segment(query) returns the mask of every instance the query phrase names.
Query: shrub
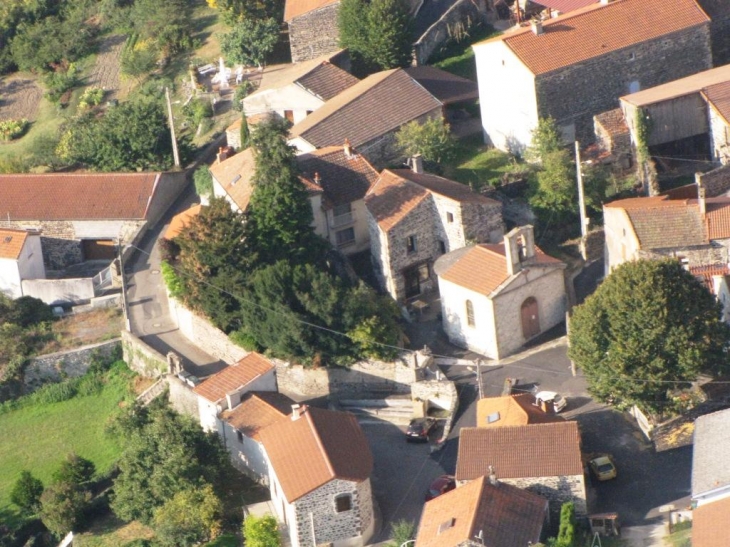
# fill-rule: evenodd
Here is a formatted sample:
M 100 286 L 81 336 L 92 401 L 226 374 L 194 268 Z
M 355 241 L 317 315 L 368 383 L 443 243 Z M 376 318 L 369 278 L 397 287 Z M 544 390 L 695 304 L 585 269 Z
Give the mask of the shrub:
M 93 86 L 86 89 L 80 98 L 78 105 L 79 109 L 84 110 L 91 107 L 98 106 L 101 102 L 103 98 L 104 94 L 104 90 L 98 87 Z
M 25 512 L 31 514 L 36 512 L 40 504 L 40 498 L 44 488 L 42 482 L 36 478 L 28 471 L 24 470 L 14 485 L 11 492 L 10 497 L 11 502 L 18 506 Z
M 48 90 L 46 95 L 51 102 L 56 103 L 60 101 L 62 95 L 74 87 L 79 83 L 76 66 L 72 62 L 67 69 L 54 71 L 47 74 L 44 79 L 44 83 Z
M 84 458 L 79 456 L 72 452 L 67 457 L 61 464 L 59 468 L 53 475 L 53 480 L 60 483 L 65 482 L 78 487 L 85 487 L 89 485 L 95 473 L 96 469 L 94 463 Z
M 46 527 L 57 537 L 62 537 L 82 523 L 84 511 L 90 501 L 90 493 L 80 490 L 77 486 L 67 482 L 57 482 L 46 488 L 41 497 L 41 519 Z
M 197 127 L 204 119 L 212 117 L 214 113 L 212 105 L 209 101 L 195 98 L 191 100 L 188 104 L 184 106 L 182 110 L 184 115 L 192 125 Z
M 212 175 L 208 167 L 204 165 L 195 170 L 193 178 L 196 192 L 198 196 L 203 196 L 212 194 L 213 190 L 213 186 Z
M 176 272 L 170 264 L 164 261 L 160 263 L 160 268 L 163 279 L 169 292 L 170 296 L 177 298 L 183 297 L 184 290 L 183 286 Z
M 276 519 L 270 515 L 259 517 L 250 515 L 245 518 L 243 528 L 246 547 L 281 547 L 281 539 Z
M 39 299 L 29 296 L 21 296 L 13 301 L 11 309 L 8 314 L 7 321 L 17 324 L 23 328 L 44 322 L 52 321 L 54 318 L 51 307 Z
M 240 106 L 241 101 L 250 94 L 254 86 L 252 82 L 248 80 L 243 80 L 235 89 L 233 97 L 233 104 L 235 109 L 236 105 Z
M 23 135 L 29 125 L 29 121 L 26 119 L 12 119 L 0 121 L 0 138 L 5 141 L 13 140 Z

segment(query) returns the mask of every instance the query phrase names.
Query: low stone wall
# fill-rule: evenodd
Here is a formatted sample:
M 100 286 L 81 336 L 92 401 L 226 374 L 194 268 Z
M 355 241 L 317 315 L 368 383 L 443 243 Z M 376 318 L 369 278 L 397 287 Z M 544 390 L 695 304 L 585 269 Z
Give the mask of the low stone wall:
M 701 187 L 705 189 L 706 197 L 717 197 L 727 192 L 730 188 L 730 165 L 726 165 L 705 173 L 696 173 L 695 178 L 697 184 Z
M 166 378 L 169 388 L 169 400 L 172 408 L 181 414 L 189 416 L 197 421 L 200 420 L 198 404 L 198 398 L 190 386 L 175 376 L 167 374 Z
M 207 319 L 200 317 L 190 310 L 177 300 L 173 298 L 169 298 L 170 315 L 175 321 L 182 334 L 194 344 L 210 355 L 229 364 L 236 363 L 250 353 L 232 342 L 225 333 L 211 324 Z
M 480 2 L 472 0 L 458 0 L 438 21 L 429 27 L 414 45 L 414 56 L 415 64 L 419 66 L 427 63 L 429 59 L 436 49 L 450 40 L 455 39 L 466 34 L 470 28 L 484 19 L 484 10 L 479 7 Z
M 158 377 L 167 372 L 169 368 L 166 357 L 131 333 L 123 329 L 121 338 L 123 354 L 123 358 L 130 368 L 142 376 L 151 377 Z
M 411 385 L 411 396 L 415 400 L 427 401 L 429 406 L 438 408 L 448 412 L 448 416 L 441 439 L 443 442 L 447 438 L 452 428 L 458 406 L 458 393 L 454 382 L 446 380 L 426 380 L 417 382 Z
M 33 358 L 26 367 L 24 373 L 24 388 L 27 393 L 33 391 L 46 383 L 59 382 L 67 378 L 74 378 L 82 376 L 87 372 L 93 358 L 98 356 L 109 358 L 119 346 L 121 339 L 115 339 L 110 341 L 94 344 L 71 350 L 44 355 Z

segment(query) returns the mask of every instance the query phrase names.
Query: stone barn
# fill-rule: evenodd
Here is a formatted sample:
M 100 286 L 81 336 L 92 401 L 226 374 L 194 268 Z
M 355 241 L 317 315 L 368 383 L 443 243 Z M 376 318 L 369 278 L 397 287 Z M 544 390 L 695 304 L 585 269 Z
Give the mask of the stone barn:
M 292 61 L 295 63 L 312 59 L 336 51 L 340 48 L 339 43 L 339 29 L 338 24 L 339 0 L 286 0 L 284 16 L 284 21 L 288 24 L 290 45 Z

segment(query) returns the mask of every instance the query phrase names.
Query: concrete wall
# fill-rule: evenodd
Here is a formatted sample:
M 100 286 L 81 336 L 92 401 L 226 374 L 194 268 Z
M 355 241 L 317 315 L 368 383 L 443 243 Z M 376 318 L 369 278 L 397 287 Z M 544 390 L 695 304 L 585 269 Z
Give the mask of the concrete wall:
M 730 164 L 730 127 L 729 122 L 724 119 L 711 104 L 708 108 L 709 126 L 711 144 L 713 159 L 725 165 Z
M 39 234 L 29 234 L 26 239 L 25 244 L 18 259 L 18 268 L 21 280 L 30 279 L 42 279 L 46 278 L 45 269 L 43 261 L 41 238 Z
M 22 282 L 22 286 L 23 294 L 37 298 L 50 305 L 65 303 L 85 303 L 90 301 L 95 295 L 92 278 L 77 278 L 73 279 L 27 279 Z
M 125 330 L 121 332 L 123 354 L 123 358 L 132 370 L 143 376 L 156 378 L 168 372 L 168 365 L 166 357 L 161 354 L 134 335 Z
M 162 173 L 155 189 L 154 196 L 148 206 L 146 221 L 148 226 L 154 226 L 167 211 L 187 187 L 191 182 L 191 176 L 192 170 L 186 170 L 184 171 Z
M 35 357 L 30 360 L 24 371 L 24 388 L 26 393 L 32 392 L 46 383 L 56 383 L 68 378 L 76 378 L 84 375 L 95 358 L 108 358 L 118 351 L 121 339 L 115 339 L 110 341 L 89 345 L 79 348 Z
M 320 209 L 320 216 L 319 221 L 324 227 L 324 233 L 316 232 L 329 241 L 331 245 L 347 255 L 364 251 L 370 248 L 370 234 L 368 226 L 368 215 L 364 200 L 361 199 L 351 203 L 352 222 L 334 227 L 333 222 L 334 222 L 333 209 L 325 210 Z M 348 229 L 352 228 L 355 236 L 354 243 L 344 246 L 337 247 L 337 232 Z
M 429 408 L 436 408 L 447 411 L 449 416 L 440 440 L 446 440 L 450 432 L 458 406 L 458 393 L 454 382 L 447 380 L 423 380 L 414 383 L 411 387 L 411 395 L 414 401 L 423 401 L 427 402 Z
M 603 207 L 604 223 L 605 245 L 605 271 L 607 276 L 616 266 L 628 261 L 636 259 L 640 248 L 640 244 L 635 234 L 632 223 L 624 209 L 616 207 Z
M 249 476 L 255 480 L 264 484 L 268 484 L 268 464 L 263 447 L 259 442 L 242 434 L 240 440 L 236 429 L 223 420 L 219 420 L 219 433 L 230 456 L 232 464 L 241 472 Z
M 13 259 L 0 259 L 0 293 L 14 299 L 23 296 L 18 261 Z
M 173 409 L 179 413 L 188 416 L 197 420 L 199 419 L 198 396 L 193 392 L 191 387 L 174 375 L 168 374 L 166 377 L 169 389 L 169 401 Z
M 484 9 L 484 1 L 462 0 L 457 0 L 441 18 L 427 29 L 414 45 L 414 60 L 416 65 L 426 64 L 433 53 L 442 45 L 467 34 L 472 27 L 483 19 Z
M 316 110 L 323 105 L 324 101 L 298 85 L 293 83 L 276 89 L 267 89 L 255 92 L 243 99 L 244 109 L 247 116 L 274 112 L 285 119 L 285 111 L 292 111 L 294 124 L 299 123 L 312 111 Z
M 292 61 L 298 62 L 316 58 L 339 50 L 339 33 L 338 20 L 339 2 L 320 9 L 314 10 L 298 17 L 289 22 L 289 36 Z

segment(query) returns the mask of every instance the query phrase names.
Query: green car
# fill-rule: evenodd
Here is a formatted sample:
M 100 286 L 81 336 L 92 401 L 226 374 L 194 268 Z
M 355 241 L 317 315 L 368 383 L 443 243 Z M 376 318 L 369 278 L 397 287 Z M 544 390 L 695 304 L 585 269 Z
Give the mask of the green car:
M 590 467 L 596 477 L 600 481 L 604 481 L 616 478 L 617 474 L 616 468 L 610 456 L 604 455 L 606 456 L 600 456 L 594 459 L 589 462 Z

